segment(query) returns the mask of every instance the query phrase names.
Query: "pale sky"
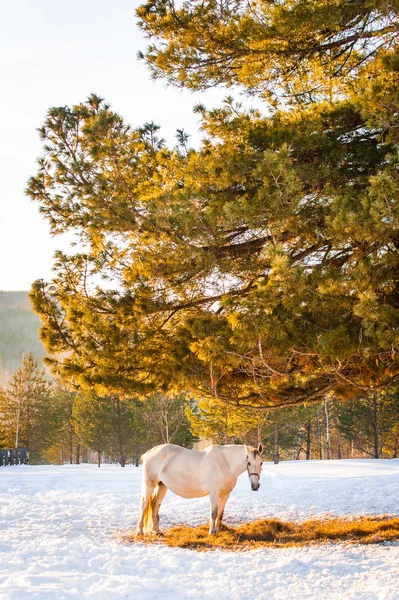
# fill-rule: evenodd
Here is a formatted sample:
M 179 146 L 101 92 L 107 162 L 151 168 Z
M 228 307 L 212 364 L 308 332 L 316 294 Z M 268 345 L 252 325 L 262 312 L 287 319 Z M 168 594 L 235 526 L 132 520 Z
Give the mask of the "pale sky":
M 85 100 L 91 92 L 106 98 L 128 123 L 138 126 L 147 121 L 154 121 L 162 126 L 161 134 L 172 142 L 177 128 L 183 128 L 198 138 L 198 115 L 193 114 L 192 107 L 200 101 L 209 107 L 219 106 L 226 93 L 222 90 L 213 90 L 203 94 L 184 92 L 165 87 L 164 81 L 152 82 L 143 62 L 136 59 L 137 50 L 145 47 L 146 43 L 136 26 L 135 8 L 141 3 L 137 0 L 0 0 L 0 67 L 1 97 L 0 174 L 1 180 L 0 203 L 0 290 L 28 290 L 36 278 L 51 279 L 52 256 L 56 248 L 67 249 L 66 240 L 51 237 L 48 226 L 39 214 L 37 205 L 32 203 L 23 193 L 28 177 L 36 172 L 35 160 L 42 152 L 36 128 L 42 124 L 47 110 L 50 106 L 73 105 Z

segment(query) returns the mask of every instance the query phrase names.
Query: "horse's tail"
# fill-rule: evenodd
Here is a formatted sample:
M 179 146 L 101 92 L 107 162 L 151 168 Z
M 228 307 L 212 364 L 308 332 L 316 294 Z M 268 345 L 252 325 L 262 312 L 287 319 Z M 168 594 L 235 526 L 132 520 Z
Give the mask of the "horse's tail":
M 152 495 L 143 514 L 143 533 L 146 534 L 152 532 L 153 522 L 153 508 L 154 500 L 157 494 L 158 490 L 158 484 L 154 490 Z

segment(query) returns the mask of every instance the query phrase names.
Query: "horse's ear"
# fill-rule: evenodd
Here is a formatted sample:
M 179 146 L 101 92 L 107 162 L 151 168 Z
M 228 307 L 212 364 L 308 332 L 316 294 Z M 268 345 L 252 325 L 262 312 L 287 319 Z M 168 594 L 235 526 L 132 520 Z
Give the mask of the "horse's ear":
M 260 443 L 258 447 L 258 451 L 261 456 L 263 452 L 263 445 Z
M 250 452 L 251 451 L 250 447 L 245 444 L 244 445 L 245 451 L 248 456 Z

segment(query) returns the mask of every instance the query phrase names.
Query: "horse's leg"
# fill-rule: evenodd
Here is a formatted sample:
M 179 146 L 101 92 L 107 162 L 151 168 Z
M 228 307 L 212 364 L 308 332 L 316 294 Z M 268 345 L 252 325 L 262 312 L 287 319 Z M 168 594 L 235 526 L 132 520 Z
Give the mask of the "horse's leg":
M 152 498 L 153 508 L 153 526 L 155 534 L 160 534 L 159 523 L 159 509 L 168 489 L 162 482 L 159 482 L 157 491 L 156 495 Z
M 218 514 L 219 491 L 215 492 L 216 491 L 212 491 L 210 494 L 210 524 L 209 535 L 212 535 L 217 533 L 216 528 L 216 521 Z
M 216 531 L 219 532 L 222 524 L 222 522 L 224 511 L 225 506 L 230 494 L 226 493 L 226 494 L 222 495 L 219 497 L 218 506 L 218 510 L 216 524 Z
M 136 531 L 136 534 L 139 535 L 143 534 L 143 524 L 145 515 L 150 503 L 152 494 L 156 485 L 151 485 L 147 483 L 141 497 L 140 512 L 139 518 Z

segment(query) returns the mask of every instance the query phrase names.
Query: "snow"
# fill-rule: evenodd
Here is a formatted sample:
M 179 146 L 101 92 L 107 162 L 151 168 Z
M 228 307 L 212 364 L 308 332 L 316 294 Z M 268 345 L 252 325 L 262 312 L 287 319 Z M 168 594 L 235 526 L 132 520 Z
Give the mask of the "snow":
M 138 600 L 215 599 L 219 600 L 302 599 L 378 600 L 399 599 L 399 544 L 363 546 L 351 544 L 333 544 L 300 548 L 269 548 L 240 552 L 221 551 L 203 552 L 172 548 L 159 544 L 149 546 L 121 543 L 120 535 L 132 529 L 136 523 L 141 483 L 141 468 L 102 465 L 100 469 L 93 465 L 68 466 L 21 466 L 0 468 L 0 600 L 93 598 L 97 600 L 131 598 Z M 259 492 L 251 492 L 247 474 L 242 475 L 227 504 L 225 518 L 228 524 L 274 516 L 283 519 L 302 519 L 318 515 L 398 514 L 399 486 L 399 460 L 344 460 L 340 461 L 294 461 L 276 465 L 264 464 Z M 161 523 L 165 528 L 178 523 L 198 524 L 208 520 L 209 499 L 184 500 L 168 492 L 161 508 Z

